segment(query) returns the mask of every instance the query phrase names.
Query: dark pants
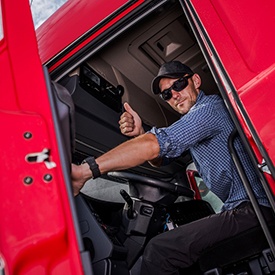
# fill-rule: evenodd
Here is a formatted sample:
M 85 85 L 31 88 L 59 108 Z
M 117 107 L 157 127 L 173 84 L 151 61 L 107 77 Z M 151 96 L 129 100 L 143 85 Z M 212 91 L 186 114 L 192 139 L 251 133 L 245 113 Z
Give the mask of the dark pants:
M 177 269 L 183 269 L 191 266 L 197 261 L 203 250 L 220 241 L 236 235 L 248 229 L 259 225 L 258 220 L 254 212 L 250 203 L 245 202 L 233 210 L 227 211 L 204 218 L 179 227 L 159 235 L 150 240 L 144 252 L 141 270 L 141 275 L 167 275 L 165 274 L 174 275 L 179 274 Z M 268 221 L 272 219 L 271 209 L 265 207 L 261 207 L 264 214 Z

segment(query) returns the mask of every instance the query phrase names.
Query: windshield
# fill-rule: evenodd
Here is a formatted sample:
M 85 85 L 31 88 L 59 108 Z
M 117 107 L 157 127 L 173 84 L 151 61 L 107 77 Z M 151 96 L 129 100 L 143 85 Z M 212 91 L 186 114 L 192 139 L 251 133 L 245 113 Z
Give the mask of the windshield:
M 31 11 L 32 13 L 35 29 L 36 29 L 54 13 L 65 3 L 68 1 L 66 0 L 56 0 L 52 1 L 42 0 L 30 0 Z

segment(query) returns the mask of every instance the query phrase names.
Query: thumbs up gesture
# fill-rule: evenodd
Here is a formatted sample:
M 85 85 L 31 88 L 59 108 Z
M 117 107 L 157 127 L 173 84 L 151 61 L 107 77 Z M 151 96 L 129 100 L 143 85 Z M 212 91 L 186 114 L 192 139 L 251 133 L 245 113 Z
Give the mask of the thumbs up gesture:
M 144 133 L 144 130 L 142 126 L 142 122 L 140 117 L 139 116 L 131 107 L 128 103 L 124 103 L 125 112 L 121 115 L 119 122 L 120 128 L 121 133 L 127 136 L 132 137 L 138 136 Z

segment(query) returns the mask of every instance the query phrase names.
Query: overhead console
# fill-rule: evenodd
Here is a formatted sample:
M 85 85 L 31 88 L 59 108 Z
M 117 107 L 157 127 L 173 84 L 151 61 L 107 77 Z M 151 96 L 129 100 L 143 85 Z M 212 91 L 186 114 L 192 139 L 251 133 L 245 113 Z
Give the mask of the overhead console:
M 107 79 L 88 64 L 83 64 L 75 71 L 61 80 L 60 84 L 67 88 L 71 95 L 75 106 L 75 124 L 76 150 L 74 156 L 75 161 L 78 162 L 88 155 L 98 156 L 116 146 L 126 140 L 128 138 L 120 133 L 118 122 L 122 111 L 122 101 L 121 96 L 123 92 L 122 86 L 117 87 L 118 83 L 111 84 Z
M 116 87 L 110 83 L 101 76 L 87 64 L 83 64 L 80 69 L 80 85 L 84 90 L 88 92 L 100 101 L 109 107 L 117 112 L 122 112 L 122 98 L 124 91 L 123 86 L 119 85 Z

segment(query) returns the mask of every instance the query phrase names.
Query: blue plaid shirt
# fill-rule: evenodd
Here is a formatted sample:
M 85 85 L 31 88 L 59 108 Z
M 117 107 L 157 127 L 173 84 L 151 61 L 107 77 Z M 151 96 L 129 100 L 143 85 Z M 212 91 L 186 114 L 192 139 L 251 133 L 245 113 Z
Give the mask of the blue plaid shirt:
M 201 90 L 195 105 L 191 108 L 189 112 L 183 116 L 177 121 L 167 128 L 155 128 L 154 126 L 150 132 L 156 135 L 160 146 L 160 157 L 169 159 L 179 157 L 184 151 L 189 150 L 200 175 L 208 188 L 220 198 L 224 203 L 223 210 L 228 210 L 233 208 L 242 202 L 248 200 L 248 197 L 242 182 L 236 169 L 228 149 L 228 139 L 230 134 L 235 127 L 222 100 L 218 95 L 214 95 L 206 96 Z M 269 204 L 262 187 L 257 177 L 250 159 L 242 145 L 240 139 L 237 139 L 234 144 L 259 203 L 268 207 Z

